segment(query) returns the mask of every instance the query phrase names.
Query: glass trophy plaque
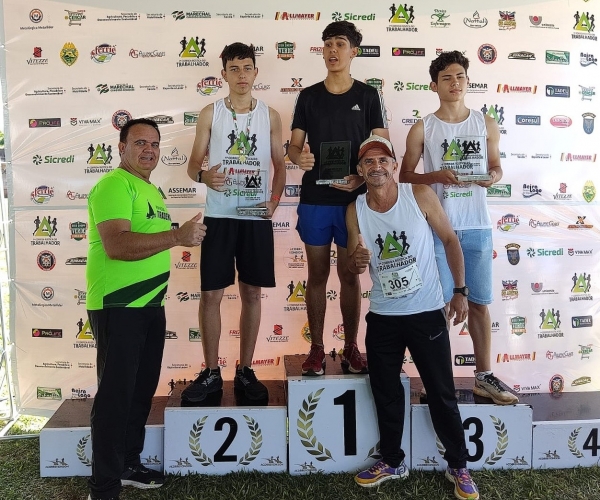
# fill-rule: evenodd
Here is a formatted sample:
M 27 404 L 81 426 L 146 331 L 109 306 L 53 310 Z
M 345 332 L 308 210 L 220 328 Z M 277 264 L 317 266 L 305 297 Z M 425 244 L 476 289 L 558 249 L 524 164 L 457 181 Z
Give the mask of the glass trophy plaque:
M 492 179 L 488 172 L 487 151 L 486 136 L 458 136 L 451 142 L 443 158 L 446 160 L 448 156 L 452 156 L 452 160 L 456 162 L 452 168 L 457 171 L 457 180 L 461 182 L 486 181 Z
M 456 179 L 460 182 L 469 182 L 488 181 L 492 178 L 490 174 L 465 174 L 463 175 L 459 174 Z
M 237 211 L 238 215 L 249 216 L 263 216 L 267 214 L 268 210 L 266 206 L 257 206 L 266 202 L 266 197 L 268 181 L 266 170 L 257 169 L 253 171 L 246 170 L 242 172 L 237 172 L 237 190 L 238 196 Z
M 346 184 L 349 182 L 344 178 L 350 175 L 350 153 L 351 141 L 336 141 L 334 142 L 325 142 L 321 143 L 320 150 L 319 178 L 315 183 L 319 185 L 340 184 Z

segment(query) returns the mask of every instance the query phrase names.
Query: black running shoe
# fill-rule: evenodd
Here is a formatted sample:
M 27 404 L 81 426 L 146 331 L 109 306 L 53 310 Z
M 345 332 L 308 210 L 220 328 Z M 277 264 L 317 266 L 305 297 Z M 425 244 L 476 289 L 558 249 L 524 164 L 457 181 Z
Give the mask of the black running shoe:
M 136 466 L 127 468 L 121 477 L 121 484 L 124 486 L 131 486 L 142 489 L 148 489 L 157 488 L 163 485 L 165 478 L 162 473 L 146 467 L 140 464 Z
M 268 399 L 268 390 L 265 385 L 258 381 L 253 370 L 246 366 L 240 368 L 239 365 L 236 369 L 236 374 L 234 380 L 234 389 L 236 390 L 243 391 L 246 398 L 250 400 L 264 400 Z
M 208 368 L 204 369 L 196 379 L 183 390 L 181 395 L 182 399 L 191 402 L 200 402 L 206 399 L 209 394 L 216 392 L 222 389 L 223 381 L 219 367 L 215 372 Z

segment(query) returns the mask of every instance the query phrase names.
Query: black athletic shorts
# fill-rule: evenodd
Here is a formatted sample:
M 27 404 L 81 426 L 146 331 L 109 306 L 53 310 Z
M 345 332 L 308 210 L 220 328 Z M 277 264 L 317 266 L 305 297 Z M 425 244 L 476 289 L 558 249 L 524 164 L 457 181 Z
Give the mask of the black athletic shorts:
M 201 291 L 207 291 L 224 289 L 235 283 L 235 271 L 237 267 L 238 280 L 251 286 L 266 287 L 275 287 L 274 258 L 274 240 L 271 220 L 257 220 L 205 217 L 203 223 L 207 226 L 206 235 L 201 246 L 200 272 L 201 284 Z

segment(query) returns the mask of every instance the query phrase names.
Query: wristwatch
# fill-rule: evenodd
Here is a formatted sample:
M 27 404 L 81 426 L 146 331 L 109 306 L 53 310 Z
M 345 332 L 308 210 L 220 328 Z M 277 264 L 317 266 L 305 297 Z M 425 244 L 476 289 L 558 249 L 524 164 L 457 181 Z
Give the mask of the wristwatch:
M 464 287 L 457 288 L 453 288 L 453 293 L 456 294 L 458 293 L 463 295 L 466 297 L 470 296 L 469 295 L 469 288 L 466 286 L 462 286 Z

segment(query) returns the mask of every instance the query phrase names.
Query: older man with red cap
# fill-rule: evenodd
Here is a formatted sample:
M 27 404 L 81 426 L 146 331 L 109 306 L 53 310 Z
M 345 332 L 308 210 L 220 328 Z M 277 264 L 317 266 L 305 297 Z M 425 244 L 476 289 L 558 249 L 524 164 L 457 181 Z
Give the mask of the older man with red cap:
M 355 480 L 360 486 L 372 487 L 390 479 L 404 479 L 409 475 L 401 445 L 404 417 L 404 391 L 399 378 L 407 346 L 429 395 L 427 400 L 435 432 L 446 450 L 444 457 L 448 464 L 445 476 L 455 484 L 454 493 L 458 499 L 479 499 L 478 491 L 466 467 L 467 453 L 462 422 L 455 395 L 449 338 L 441 286 L 436 264 L 432 229 L 443 243 L 456 288 L 464 287 L 464 262 L 459 242 L 435 193 L 429 186 L 396 183 L 393 176 L 398 167 L 392 145 L 387 139 L 372 135 L 360 145 L 357 172 L 366 181 L 367 191 L 348 207 L 346 218 L 348 233 L 348 266 L 351 273 L 362 274 L 369 268 L 373 284 L 370 297 L 370 307 L 366 317 L 366 348 L 370 374 L 370 383 L 377 412 L 382 458 L 372 467 L 356 475 Z M 466 296 L 456 293 L 450 302 L 448 315 L 456 324 L 465 320 L 468 308 Z

